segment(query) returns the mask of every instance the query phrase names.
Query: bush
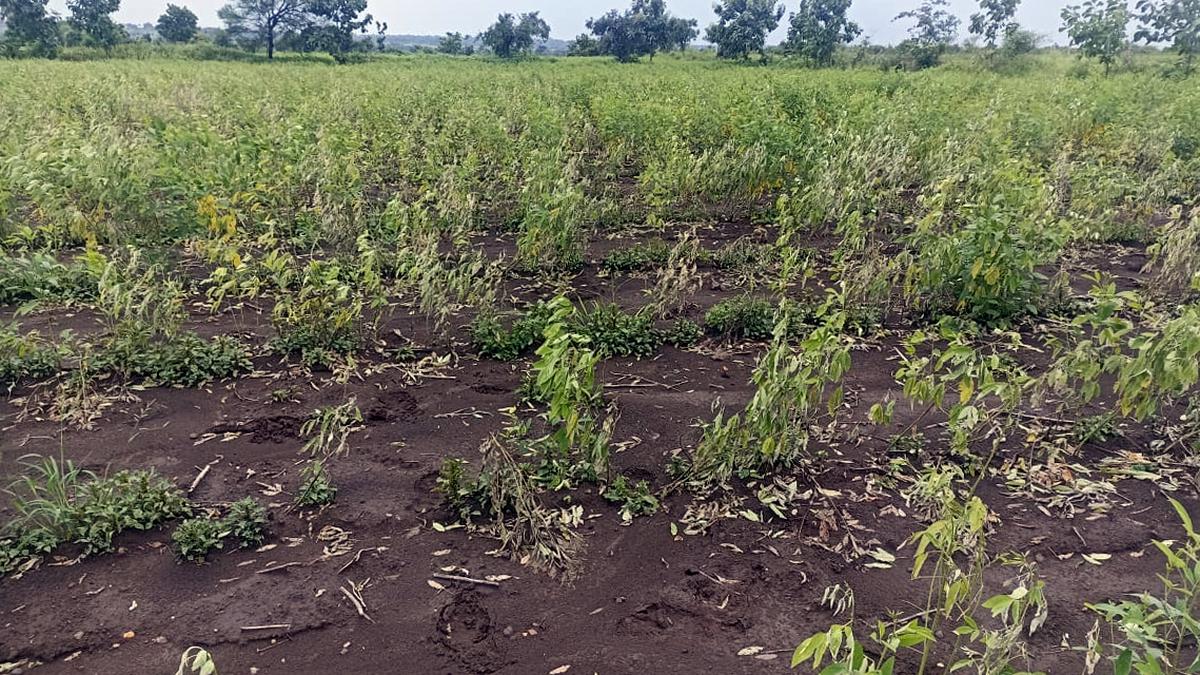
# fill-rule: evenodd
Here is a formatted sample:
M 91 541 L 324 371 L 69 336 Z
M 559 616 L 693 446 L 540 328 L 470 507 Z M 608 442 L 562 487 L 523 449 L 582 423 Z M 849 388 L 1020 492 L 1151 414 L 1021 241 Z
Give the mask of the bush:
M 222 522 L 204 517 L 186 519 L 177 526 L 172 536 L 176 549 L 177 555 L 182 559 L 199 563 L 204 561 L 211 550 L 223 548 L 222 538 L 228 534 Z

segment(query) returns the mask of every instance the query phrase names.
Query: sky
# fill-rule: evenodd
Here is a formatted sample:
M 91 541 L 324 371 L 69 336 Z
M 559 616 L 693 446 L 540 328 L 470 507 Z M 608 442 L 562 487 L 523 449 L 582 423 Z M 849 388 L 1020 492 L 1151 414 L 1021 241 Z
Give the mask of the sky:
M 584 31 L 587 18 L 602 14 L 609 9 L 628 6 L 629 0 L 369 0 L 368 12 L 388 23 L 390 34 L 440 34 L 451 31 L 473 34 L 483 31 L 500 12 L 540 11 L 551 27 L 553 38 L 569 39 Z M 896 14 L 916 6 L 920 0 L 854 0 L 850 13 L 863 29 L 863 36 L 876 44 L 891 44 L 903 38 L 908 23 L 891 21 Z M 1071 0 L 1023 0 L 1016 19 L 1024 26 L 1047 37 L 1047 42 L 1061 41 L 1059 13 Z M 115 18 L 122 23 L 155 22 L 169 0 L 123 0 Z M 667 0 L 668 9 L 676 15 L 698 19 L 701 29 L 713 21 L 712 0 Z M 170 0 L 191 8 L 198 16 L 202 26 L 218 26 L 217 9 L 228 0 Z M 951 8 L 963 21 L 959 37 L 965 37 L 968 16 L 978 9 L 975 0 L 950 0 Z M 65 15 L 65 0 L 50 0 L 51 8 Z M 772 41 L 779 41 L 786 32 L 786 17 Z M 786 6 L 797 4 L 797 0 L 782 0 Z

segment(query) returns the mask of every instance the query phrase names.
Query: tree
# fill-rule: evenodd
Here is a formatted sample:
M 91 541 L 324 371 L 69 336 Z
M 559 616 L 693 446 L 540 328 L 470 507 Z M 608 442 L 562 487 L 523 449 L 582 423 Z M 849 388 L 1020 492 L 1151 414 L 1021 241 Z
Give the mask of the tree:
M 982 37 L 989 48 L 995 48 L 999 39 L 1011 31 L 1016 30 L 1018 26 L 1013 20 L 1020 0 L 980 0 L 980 12 L 973 14 L 970 19 L 969 32 Z
M 582 33 L 573 40 L 568 43 L 567 52 L 567 56 L 598 56 L 602 54 L 600 43 L 591 35 L 587 33 Z
M 498 57 L 506 59 L 513 58 L 532 50 L 536 42 L 548 39 L 550 34 L 550 26 L 539 16 L 539 12 L 523 13 L 516 17 L 510 13 L 500 14 L 496 23 L 480 36 L 481 41 Z
M 462 33 L 454 32 L 448 32 L 439 39 L 437 49 L 439 53 L 454 55 L 461 55 L 465 53 L 465 42 L 466 38 Z
M 941 56 L 955 39 L 960 23 L 958 18 L 945 9 L 947 5 L 947 0 L 927 0 L 916 9 L 901 13 L 893 20 L 911 19 L 916 22 L 907 30 L 910 37 L 900 44 L 900 49 L 911 56 L 915 67 L 921 69 L 936 66 L 939 62 Z
M 718 17 L 718 22 L 709 26 L 706 32 L 706 39 L 717 45 L 718 56 L 725 58 L 747 58 L 751 52 L 757 51 L 765 61 L 765 37 L 777 28 L 785 10 L 782 4 L 777 5 L 775 0 L 727 0 L 714 6 L 714 10 Z
M 1135 34 L 1135 39 L 1152 43 L 1170 43 L 1181 58 L 1180 64 L 1184 75 L 1190 75 L 1193 69 L 1193 60 L 1200 48 L 1200 0 L 1140 0 L 1137 4 L 1141 26 Z
M 1125 46 L 1129 11 L 1125 0 L 1088 0 L 1081 5 L 1068 6 L 1062 11 L 1063 29 L 1068 35 L 1071 45 L 1079 49 L 1081 57 L 1097 58 L 1104 66 L 1106 77 L 1111 71 L 1111 67 Z
M 664 51 L 689 42 L 698 34 L 695 21 L 671 16 L 666 10 L 665 0 L 635 0 L 630 8 L 623 13 L 613 10 L 602 16 L 588 20 L 587 26 L 597 38 L 599 52 L 616 57 L 619 61 L 628 62 L 643 56 L 653 57 L 658 51 Z
M 791 15 L 787 40 L 785 44 L 787 51 L 798 55 L 819 66 L 827 66 L 832 64 L 835 51 L 839 44 L 848 44 L 861 34 L 861 28 L 854 22 L 849 20 L 847 15 L 852 0 L 801 0 L 798 10 Z
M 365 33 L 374 18 L 369 14 L 364 14 L 367 6 L 367 0 L 311 0 L 307 10 L 312 18 L 303 30 L 309 47 L 325 51 L 340 63 L 346 61 L 346 55 L 355 49 L 354 33 Z
M 56 54 L 59 42 L 58 19 L 46 11 L 46 0 L 0 0 L 0 16 L 6 24 L 6 29 L 0 37 L 0 46 L 5 52 L 12 53 L 23 47 L 30 47 L 33 55 L 37 56 L 52 57 Z
M 67 5 L 70 15 L 69 24 L 82 35 L 86 45 L 102 47 L 107 51 L 126 38 L 125 30 L 113 21 L 110 15 L 119 9 L 120 0 L 68 0 Z
M 277 37 L 290 30 L 301 30 L 310 23 L 311 19 L 308 12 L 308 5 L 302 0 L 237 0 L 219 9 L 218 15 L 226 25 L 226 29 L 230 36 L 243 42 L 250 41 L 266 44 L 268 58 L 273 59 Z
M 180 43 L 190 42 L 198 34 L 198 18 L 190 9 L 172 4 L 168 4 L 166 11 L 158 18 L 156 29 L 160 37 L 167 42 Z

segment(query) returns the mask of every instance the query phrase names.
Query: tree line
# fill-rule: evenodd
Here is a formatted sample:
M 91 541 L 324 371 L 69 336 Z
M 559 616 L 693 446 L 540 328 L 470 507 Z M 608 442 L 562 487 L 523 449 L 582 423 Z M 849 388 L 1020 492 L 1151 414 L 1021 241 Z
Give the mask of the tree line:
M 387 26 L 367 13 L 367 0 L 235 0 L 218 11 L 224 26 L 213 35 L 216 44 L 264 51 L 272 59 L 277 49 L 327 52 L 340 62 L 356 51 L 383 50 Z M 1128 0 L 1086 0 L 1062 10 L 1063 31 L 1082 56 L 1098 59 L 1108 71 L 1128 44 L 1129 23 L 1139 21 L 1133 40 L 1155 45 L 1167 44 L 1180 55 L 1180 68 L 1190 74 L 1200 43 L 1200 0 L 1138 0 L 1132 9 Z M 8 28 L 0 39 L 0 50 L 8 54 L 53 57 L 60 46 L 81 45 L 109 49 L 130 38 L 110 16 L 119 9 L 120 0 L 68 0 L 66 19 L 47 10 L 47 0 L 0 0 L 0 16 Z M 587 31 L 568 43 L 569 56 L 610 56 L 623 63 L 665 52 L 686 49 L 700 34 L 697 20 L 674 16 L 667 9 L 665 0 L 634 0 L 626 10 L 615 9 L 586 21 Z M 782 52 L 817 66 L 830 66 L 839 47 L 855 41 L 863 31 L 849 16 L 852 0 L 800 0 L 790 14 Z M 713 6 L 717 19 L 704 30 L 704 39 L 715 46 L 718 57 L 744 60 L 755 54 L 767 59 L 767 40 L 788 14 L 784 4 L 775 0 L 724 0 Z M 550 38 L 550 27 L 537 11 L 517 14 L 504 13 L 478 37 L 449 32 L 439 40 L 438 51 L 449 54 L 473 54 L 478 47 L 504 60 L 527 55 Z M 957 38 L 962 21 L 948 10 L 948 0 L 925 0 L 915 8 L 899 13 L 893 20 L 909 22 L 908 37 L 896 47 L 908 68 L 935 67 Z M 993 55 L 1026 53 L 1037 47 L 1038 36 L 1021 28 L 1014 19 L 1021 0 L 979 0 L 979 11 L 969 16 L 968 31 Z M 196 15 L 184 6 L 169 4 L 155 26 L 161 41 L 186 44 L 201 35 Z M 376 39 L 365 39 L 373 31 Z

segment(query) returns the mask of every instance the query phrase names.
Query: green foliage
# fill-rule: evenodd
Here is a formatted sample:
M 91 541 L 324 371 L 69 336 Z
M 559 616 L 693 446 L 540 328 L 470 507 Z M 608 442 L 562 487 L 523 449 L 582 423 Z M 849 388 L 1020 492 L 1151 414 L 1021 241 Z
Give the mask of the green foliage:
M 777 5 L 775 0 L 729 0 L 713 5 L 718 21 L 707 28 L 705 40 L 716 45 L 718 57 L 746 59 L 753 52 L 759 52 L 765 61 L 766 56 L 765 47 L 766 37 L 777 28 L 785 12 L 783 4 Z
M 143 377 L 158 384 L 187 387 L 196 387 L 212 381 L 226 378 L 250 371 L 252 366 L 247 347 L 234 338 L 222 335 L 207 340 L 191 333 L 185 333 L 170 341 L 145 345 L 128 342 L 114 341 L 102 356 L 100 365 L 109 365 L 126 373 Z
M 670 325 L 672 326 L 664 332 L 662 337 L 664 342 L 678 348 L 682 349 L 694 346 L 704 338 L 704 330 L 700 325 L 686 318 L 680 318 Z
M 774 306 L 766 300 L 747 295 L 721 301 L 705 314 L 705 324 L 707 328 L 731 339 L 762 340 L 771 338 L 776 323 Z
M 620 506 L 620 515 L 624 523 L 628 524 L 637 516 L 654 514 L 661 506 L 659 500 L 655 497 L 646 481 L 631 482 L 623 475 L 618 475 L 612 482 L 605 486 L 602 494 L 606 500 Z
M 273 311 L 273 321 L 278 335 L 272 342 L 272 349 L 283 355 L 299 354 L 304 365 L 311 366 L 330 367 L 340 362 L 357 350 L 362 342 L 360 333 L 364 301 L 343 278 L 343 270 L 338 264 L 313 261 L 306 268 L 298 290 L 280 297 Z
M 189 8 L 173 4 L 168 4 L 165 11 L 157 20 L 156 30 L 160 38 L 167 42 L 180 43 L 191 42 L 199 32 L 198 23 L 198 17 Z
M 0 327 L 0 386 L 10 386 L 22 380 L 35 380 L 52 375 L 59 371 L 64 354 L 64 350 L 42 339 L 35 333 L 20 335 L 16 325 L 7 327 Z M 64 335 L 59 340 L 66 341 L 70 335 Z
M 0 251 L 0 304 L 34 301 L 49 302 L 65 302 L 73 300 L 86 300 L 95 297 L 97 290 L 95 272 L 84 259 L 67 264 L 61 263 L 52 255 L 45 253 L 31 253 L 25 256 L 11 256 Z
M 610 271 L 620 272 L 646 271 L 660 268 L 667 263 L 671 253 L 671 247 L 661 239 L 656 238 L 646 242 L 640 242 L 626 248 L 614 250 L 605 257 L 602 263 L 603 268 Z
M 656 353 L 663 342 L 663 336 L 654 328 L 653 321 L 645 313 L 627 314 L 615 303 L 598 303 L 580 311 L 573 323 L 573 329 L 586 338 L 600 358 L 623 357 L 648 357 Z
M 71 27 L 82 34 L 85 44 L 110 50 L 117 44 L 128 39 L 123 27 L 113 21 L 110 15 L 119 10 L 120 0 L 68 0 L 67 7 L 70 13 L 68 21 Z
M 1104 66 L 1105 74 L 1108 75 L 1119 54 L 1126 47 L 1126 32 L 1129 19 L 1129 8 L 1126 0 L 1087 0 L 1081 5 L 1072 5 L 1064 8 L 1061 15 L 1064 23 L 1064 30 L 1068 35 L 1071 45 L 1079 49 L 1081 57 L 1097 58 Z
M 228 533 L 225 524 L 220 521 L 204 516 L 187 519 L 178 524 L 172 535 L 172 539 L 175 545 L 177 554 L 181 559 L 199 563 L 204 562 L 209 552 L 223 547 L 223 539 Z
M 478 479 L 473 480 L 468 477 L 467 470 L 469 463 L 464 459 L 448 458 L 442 462 L 435 485 L 434 491 L 440 495 L 453 512 L 458 522 L 469 523 L 480 517 L 487 519 L 492 517 L 489 487 L 485 476 L 481 475 Z
M 831 66 L 837 47 L 851 42 L 861 34 L 861 28 L 847 16 L 852 0 L 802 0 L 790 17 L 788 32 L 784 47 L 788 52 L 796 55 L 819 67 Z
M 695 20 L 684 19 L 672 16 L 666 11 L 665 0 L 633 0 L 632 6 L 623 13 L 613 10 L 604 15 L 588 20 L 587 27 L 597 38 L 595 48 L 597 54 L 611 55 L 621 62 L 631 62 L 647 54 L 652 59 L 656 52 L 678 48 L 683 49 L 698 33 Z M 584 45 L 576 44 L 577 55 Z
M 337 488 L 333 485 L 326 469 L 324 459 L 309 459 L 301 470 L 301 484 L 295 500 L 297 506 L 315 508 L 332 504 L 337 495 Z
M 186 675 L 190 672 L 196 675 L 218 675 L 215 661 L 208 651 L 200 647 L 191 646 L 181 655 L 179 667 L 175 675 Z
M 498 314 L 485 308 L 471 325 L 472 347 L 482 356 L 503 361 L 513 360 L 529 352 L 539 341 L 551 315 L 551 309 L 547 303 L 539 302 L 533 305 L 523 314 L 517 316 L 507 329 Z
M 49 457 L 27 463 L 27 472 L 8 491 L 14 516 L 0 531 L 0 571 L 8 572 L 30 560 L 50 552 L 60 545 L 69 543 L 81 545 L 85 555 L 112 550 L 114 537 L 126 530 L 147 530 L 192 512 L 186 497 L 173 484 L 150 471 L 123 471 L 106 478 L 77 468 L 69 461 L 61 463 Z
M 1200 3 L 1196 0 L 1137 0 L 1136 7 L 1141 25 L 1134 38 L 1152 44 L 1170 43 L 1173 50 L 1180 55 L 1180 68 L 1186 77 L 1192 73 L 1195 56 L 1200 50 L 1200 23 L 1197 19 L 1200 15 Z
M 998 40 L 1016 31 L 1018 27 L 1013 18 L 1021 0 L 980 0 L 980 12 L 973 14 L 970 18 L 969 33 L 982 37 L 988 47 L 994 48 Z
M 236 539 L 242 548 L 250 548 L 260 545 L 265 539 L 268 523 L 267 513 L 264 507 L 251 497 L 247 497 L 231 504 L 222 522 L 225 530 Z
M 537 42 L 547 40 L 550 35 L 550 26 L 539 16 L 539 12 L 528 12 L 515 17 L 510 13 L 500 13 L 496 22 L 480 35 L 481 42 L 499 58 L 508 59 L 523 55 L 531 51 Z
M 47 0 L 0 0 L 0 16 L 5 20 L 6 30 L 0 37 L 0 52 L 11 58 L 25 52 L 32 57 L 56 57 L 60 41 L 59 23 L 57 17 L 46 10 Z
M 1115 653 L 1113 672 L 1118 675 L 1133 673 L 1184 673 L 1200 667 L 1200 658 L 1188 653 L 1187 645 L 1200 639 L 1200 622 L 1193 611 L 1200 596 L 1200 535 L 1195 531 L 1186 507 L 1172 498 L 1171 503 L 1183 524 L 1186 537 L 1183 541 L 1154 541 L 1155 546 L 1166 560 L 1165 570 L 1159 577 L 1163 586 L 1158 594 L 1146 592 L 1133 594 L 1128 600 L 1092 604 L 1087 606 L 1099 614 L 1123 639 L 1113 646 Z
M 903 12 L 897 15 L 894 20 L 911 19 L 914 23 L 908 30 L 910 37 L 900 44 L 899 51 L 905 55 L 909 68 L 918 70 L 930 68 L 938 65 L 942 56 L 956 37 L 960 21 L 957 17 L 947 10 L 948 4 L 947 0 L 926 0 L 916 9 Z

